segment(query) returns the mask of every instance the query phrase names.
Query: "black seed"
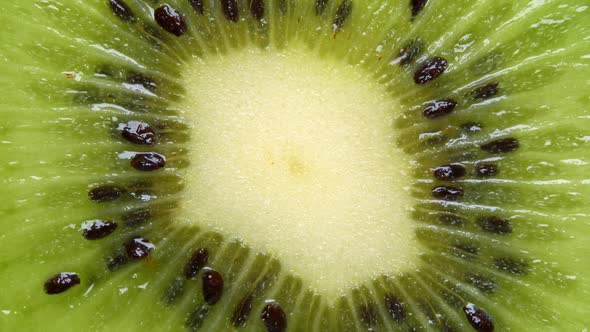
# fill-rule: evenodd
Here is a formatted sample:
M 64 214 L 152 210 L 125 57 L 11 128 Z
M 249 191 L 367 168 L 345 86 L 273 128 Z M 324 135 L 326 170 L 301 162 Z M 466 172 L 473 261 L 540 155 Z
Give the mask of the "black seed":
M 316 0 L 315 3 L 316 15 L 319 16 L 323 14 L 327 7 L 328 1 L 329 0 Z
M 378 323 L 377 318 L 377 314 L 376 310 L 375 305 L 371 303 L 367 303 L 366 305 L 362 303 L 359 307 L 359 316 L 362 322 L 368 327 L 374 326 Z
M 181 36 L 185 33 L 187 29 L 186 24 L 183 17 L 174 9 L 168 5 L 163 5 L 155 10 L 154 15 L 156 21 L 162 28 L 168 32 L 177 36 Z
M 425 6 L 427 4 L 428 0 L 411 0 L 412 17 L 416 17 Z
M 128 21 L 133 21 L 135 18 L 134 14 L 127 4 L 122 0 L 109 0 L 109 5 L 111 9 L 112 12 L 117 16 L 123 20 Z
M 463 190 L 460 188 L 453 187 L 447 186 L 440 186 L 433 188 L 432 193 L 431 191 L 432 196 L 438 199 L 441 199 L 449 201 L 455 201 L 463 197 Z
M 90 225 L 86 227 L 83 231 L 83 235 L 86 239 L 90 240 L 94 240 L 101 239 L 109 235 L 115 231 L 117 227 L 117 225 L 115 222 L 109 221 L 96 220 Z
M 117 254 L 114 256 L 112 256 L 108 258 L 107 263 L 107 267 L 110 271 L 114 271 L 118 270 L 130 261 L 126 254 Z
M 268 332 L 282 332 L 286 330 L 287 326 L 287 317 L 284 311 L 278 303 L 274 302 L 266 305 L 263 309 L 261 314 L 261 318 Z
M 220 273 L 212 270 L 209 270 L 202 274 L 202 280 L 203 282 L 202 287 L 203 293 L 203 297 L 206 303 L 213 305 L 219 301 L 222 295 L 223 291 L 223 279 Z
M 429 119 L 433 119 L 450 114 L 456 108 L 457 104 L 454 100 L 450 99 L 446 99 L 442 100 L 437 100 L 432 102 L 431 104 L 424 108 L 423 113 L 424 117 Z
M 233 22 L 237 22 L 239 19 L 239 12 L 237 0 L 221 0 L 222 9 L 225 17 L 228 20 Z
M 460 164 L 450 164 L 446 165 L 440 166 L 434 169 L 433 173 L 434 177 L 440 180 L 449 181 L 447 180 L 452 180 L 463 177 L 466 173 L 466 170 L 464 166 Z
M 172 281 L 167 289 L 164 294 L 163 299 L 165 303 L 169 305 L 175 303 L 178 298 L 183 294 L 184 290 L 184 284 L 185 280 L 181 277 L 177 277 Z
M 74 273 L 63 272 L 56 275 L 47 280 L 44 285 L 45 292 L 50 295 L 58 294 L 66 291 L 72 287 L 80 283 L 80 278 Z
M 476 167 L 475 171 L 475 175 L 479 177 L 492 177 L 497 175 L 499 171 L 497 166 L 493 164 L 481 164 Z
M 131 211 L 127 213 L 122 216 L 122 220 L 125 226 L 131 227 L 135 227 L 146 223 L 152 218 L 152 214 L 150 209 L 144 208 L 146 209 L 139 209 Z
M 208 250 L 204 248 L 200 248 L 195 251 L 190 259 L 186 265 L 184 270 L 184 274 L 187 279 L 190 279 L 197 275 L 199 271 L 203 268 L 208 261 L 209 255 Z
M 472 93 L 475 99 L 486 99 L 490 97 L 494 96 L 498 93 L 499 89 L 499 83 L 497 82 L 492 82 L 494 83 L 489 83 L 483 86 L 476 88 Z
M 199 329 L 202 325 L 205 319 L 209 312 L 209 308 L 205 305 L 204 305 L 193 311 L 187 319 L 186 324 L 187 327 L 192 331 L 198 331 Z
M 490 332 L 494 331 L 494 326 L 491 318 L 486 312 L 471 303 L 467 303 L 463 308 L 463 312 L 464 311 L 469 322 L 474 329 L 479 332 Z
M 165 157 L 157 153 L 153 153 L 140 153 L 136 154 L 134 158 L 131 161 L 131 166 L 137 170 L 142 171 L 153 171 L 161 168 L 165 166 Z
M 508 234 L 512 232 L 512 223 L 506 219 L 498 217 L 493 216 L 484 217 L 478 218 L 477 223 L 483 231 L 499 234 Z
M 126 77 L 126 82 L 133 84 L 140 84 L 147 89 L 154 90 L 157 88 L 157 84 L 154 81 L 154 80 L 140 73 L 134 72 L 129 72 Z
M 149 253 L 155 246 L 148 240 L 142 237 L 135 237 L 126 243 L 125 247 L 128 257 L 134 259 L 142 259 L 147 257 Z
M 465 131 L 467 133 L 474 133 L 482 130 L 482 126 L 480 124 L 476 123 L 469 122 L 462 125 L 463 131 Z
M 188 0 L 191 5 L 193 8 L 197 13 L 202 15 L 204 12 L 203 0 Z
M 121 196 L 125 193 L 125 189 L 118 187 L 109 185 L 105 185 L 93 189 L 89 191 L 88 195 L 90 200 L 98 202 L 104 202 L 111 201 L 115 200 Z
M 473 285 L 483 292 L 488 293 L 494 293 L 496 289 L 496 284 L 493 280 L 477 275 L 473 274 L 470 274 L 466 275 L 465 280 Z
M 385 305 L 388 312 L 395 321 L 399 322 L 405 319 L 406 316 L 405 303 L 395 296 L 391 294 L 385 294 Z
M 254 297 L 252 294 L 248 294 L 239 302 L 234 311 L 232 318 L 232 323 L 234 327 L 239 327 L 244 326 L 251 312 L 254 299 Z
M 339 6 L 337 10 L 336 15 L 333 22 L 333 31 L 336 32 L 340 30 L 343 25 L 349 17 L 352 11 L 352 3 L 348 0 L 344 0 Z
M 251 0 L 250 7 L 250 12 L 253 18 L 257 19 L 256 20 L 260 21 L 264 18 L 265 10 L 265 5 L 263 0 Z
M 479 253 L 479 248 L 474 246 L 463 243 L 458 243 L 454 245 L 454 247 L 466 253 L 472 254 L 475 255 Z
M 528 271 L 528 265 L 522 260 L 518 261 L 508 257 L 504 257 L 500 258 L 494 258 L 494 265 L 497 269 L 511 273 L 517 275 L 525 275 Z
M 414 75 L 414 82 L 421 85 L 430 82 L 440 76 L 446 70 L 448 63 L 444 58 L 438 57 L 433 57 L 425 63 L 420 66 Z
M 518 149 L 520 144 L 518 140 L 513 138 L 505 138 L 497 140 L 481 145 L 481 149 L 487 152 L 494 153 L 506 153 L 514 151 Z
M 143 145 L 151 145 L 155 143 L 156 137 L 155 132 L 149 124 L 141 122 L 135 121 L 130 121 L 127 123 L 123 123 L 119 125 L 119 128 L 122 128 L 122 137 L 132 143 Z
M 420 38 L 416 38 L 405 45 L 400 51 L 398 56 L 395 60 L 402 66 L 409 64 L 414 61 L 416 57 L 420 54 L 423 48 L 423 43 Z
M 443 214 L 438 216 L 438 220 L 443 223 L 446 224 L 454 226 L 463 226 L 465 223 L 465 219 L 451 214 Z

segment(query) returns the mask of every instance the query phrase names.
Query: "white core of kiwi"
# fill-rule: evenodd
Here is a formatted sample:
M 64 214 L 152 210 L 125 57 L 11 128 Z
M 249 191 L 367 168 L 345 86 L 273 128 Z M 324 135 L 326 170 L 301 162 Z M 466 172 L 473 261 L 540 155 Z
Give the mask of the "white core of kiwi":
M 190 164 L 186 172 L 187 186 L 180 218 L 186 222 L 210 228 L 223 234 L 228 238 L 237 238 L 253 249 L 270 253 L 280 260 L 284 269 L 302 277 L 317 292 L 337 296 L 359 283 L 381 274 L 396 274 L 414 267 L 419 251 L 409 213 L 411 206 L 410 179 L 410 161 L 395 145 L 396 139 L 392 124 L 398 105 L 368 74 L 337 59 L 320 59 L 303 51 L 245 50 L 195 62 L 186 76 L 187 97 L 181 106 L 187 121 L 191 125 Z

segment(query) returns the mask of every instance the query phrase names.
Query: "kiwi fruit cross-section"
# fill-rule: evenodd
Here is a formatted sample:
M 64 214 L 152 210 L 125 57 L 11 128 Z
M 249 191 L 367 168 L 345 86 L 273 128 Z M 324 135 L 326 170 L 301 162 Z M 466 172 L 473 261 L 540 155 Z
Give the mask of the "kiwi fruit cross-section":
M 6 0 L 0 7 L 0 179 L 2 183 L 0 211 L 0 331 L 586 331 L 590 326 L 590 80 L 590 3 L 578 0 L 166 0 Z

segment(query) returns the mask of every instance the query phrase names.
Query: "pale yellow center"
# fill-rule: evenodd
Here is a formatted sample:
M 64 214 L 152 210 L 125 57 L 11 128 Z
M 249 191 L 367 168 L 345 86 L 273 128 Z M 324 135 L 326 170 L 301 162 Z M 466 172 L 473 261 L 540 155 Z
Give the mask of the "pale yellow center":
M 187 76 L 188 95 L 185 115 L 192 128 L 187 186 L 180 217 L 185 221 L 218 231 L 228 239 L 237 238 L 254 249 L 271 253 L 281 261 L 283 269 L 300 276 L 319 292 L 337 295 L 357 284 L 379 274 L 390 274 L 411 268 L 418 254 L 411 220 L 407 212 L 412 206 L 408 177 L 409 162 L 396 146 L 392 123 L 397 106 L 387 92 L 363 71 L 334 59 L 322 60 L 304 51 L 284 53 L 276 51 L 249 50 L 207 59 L 205 63 L 195 62 Z

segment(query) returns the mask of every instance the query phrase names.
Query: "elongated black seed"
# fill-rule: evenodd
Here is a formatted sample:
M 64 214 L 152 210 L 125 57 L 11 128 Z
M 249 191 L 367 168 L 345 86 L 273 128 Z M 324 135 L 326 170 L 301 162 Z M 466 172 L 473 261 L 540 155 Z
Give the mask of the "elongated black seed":
M 328 0 L 316 0 L 315 3 L 316 14 L 317 16 L 321 16 L 324 12 L 326 9 L 328 4 Z
M 398 56 L 395 60 L 402 66 L 407 65 L 414 61 L 418 55 L 422 52 L 423 46 L 423 42 L 419 37 L 407 43 L 404 47 L 401 48 Z
M 228 20 L 233 22 L 237 22 L 239 19 L 239 12 L 237 0 L 221 0 L 222 9 L 225 17 Z
M 84 228 L 83 235 L 86 239 L 91 240 L 96 240 L 101 239 L 113 233 L 116 229 L 118 225 L 112 221 L 108 221 L 96 220 L 91 224 Z
M 165 157 L 157 153 L 153 153 L 140 153 L 136 154 L 134 158 L 131 161 L 131 166 L 137 170 L 142 171 L 153 171 L 161 168 L 165 166 Z
M 202 15 L 204 12 L 203 0 L 188 0 L 193 9 L 197 12 L 197 13 Z
M 475 255 L 479 253 L 479 248 L 465 243 L 458 243 L 454 245 L 454 247 L 466 253 L 467 253 Z
M 239 327 L 244 326 L 251 312 L 254 298 L 253 294 L 248 294 L 239 302 L 234 311 L 232 318 L 232 323 L 234 327 Z
M 463 177 L 466 173 L 465 167 L 461 164 L 453 163 L 455 164 L 451 164 L 440 166 L 434 169 L 433 173 L 434 177 L 440 180 L 449 181 L 447 180 L 452 180 Z
M 139 209 L 131 211 L 126 213 L 122 216 L 122 220 L 125 226 L 130 227 L 136 227 L 144 224 L 148 222 L 152 218 L 152 214 L 150 209 L 147 208 L 143 209 Z
M 343 0 L 343 1 L 339 6 L 337 10 L 336 15 L 333 22 L 333 31 L 336 32 L 340 30 L 352 12 L 352 3 L 348 0 Z
M 434 198 L 450 201 L 455 201 L 463 197 L 463 190 L 460 188 L 453 187 L 447 186 L 439 186 L 434 188 L 433 189 L 431 193 Z
M 494 331 L 494 325 L 492 320 L 490 316 L 483 310 L 477 307 L 473 303 L 468 303 L 463 307 L 463 311 L 465 312 L 467 319 L 471 325 L 476 331 L 481 332 L 490 332 Z
M 394 295 L 390 294 L 385 294 L 385 305 L 388 312 L 391 316 L 393 320 L 399 322 L 405 319 L 406 316 L 405 303 L 400 300 L 399 298 Z
M 154 90 L 157 88 L 157 84 L 154 81 L 154 80 L 148 77 L 143 74 L 136 72 L 129 72 L 126 77 L 126 82 L 133 84 L 139 84 L 146 88 L 147 89 Z
M 187 319 L 186 324 L 187 328 L 191 331 L 195 332 L 199 330 L 208 314 L 209 314 L 209 307 L 206 305 L 202 305 L 191 313 Z
M 223 293 L 223 279 L 220 273 L 213 270 L 209 270 L 202 274 L 202 285 L 203 297 L 206 303 L 213 305 L 219 301 Z
M 259 21 L 261 21 L 264 17 L 265 11 L 265 7 L 264 0 L 251 0 L 250 7 L 250 13 L 252 17 Z
M 412 17 L 414 17 L 418 15 L 426 5 L 428 1 L 429 0 L 411 0 L 411 3 Z
M 105 185 L 103 186 L 97 187 L 89 191 L 88 195 L 90 200 L 101 203 L 102 202 L 106 202 L 115 200 L 122 196 L 125 192 L 126 189 L 110 185 Z
M 478 218 L 477 223 L 483 231 L 499 234 L 508 234 L 512 232 L 512 223 L 506 219 L 498 217 L 492 216 L 484 217 Z
M 481 145 L 481 149 L 487 152 L 494 153 L 506 153 L 514 151 L 518 149 L 520 144 L 518 140 L 513 138 L 505 138 L 497 140 Z
M 508 272 L 515 275 L 523 275 L 528 273 L 528 265 L 524 261 L 520 260 L 518 261 L 512 258 L 508 257 L 504 257 L 500 258 L 494 258 L 494 265 L 497 269 Z
M 287 326 L 287 317 L 284 311 L 278 303 L 274 302 L 266 305 L 263 309 L 261 314 L 261 318 L 268 332 L 282 332 L 286 330 Z
M 151 145 L 155 143 L 156 139 L 156 134 L 152 127 L 148 124 L 143 122 L 135 121 L 130 121 L 127 123 L 119 124 L 119 128 L 122 128 L 122 137 L 129 141 L 129 142 L 141 145 Z
M 465 276 L 465 280 L 470 283 L 476 287 L 481 291 L 487 293 L 494 293 L 496 289 L 496 285 L 495 281 L 492 280 L 475 274 L 469 274 Z
M 497 82 L 493 82 L 482 86 L 475 89 L 472 93 L 475 99 L 484 100 L 482 99 L 487 99 L 491 97 L 496 95 L 499 91 L 499 83 Z
M 127 242 L 125 246 L 126 252 L 129 258 L 134 259 L 141 259 L 146 258 L 151 250 L 156 247 L 148 240 L 142 237 L 135 237 Z
M 163 5 L 155 10 L 154 17 L 156 21 L 163 29 L 172 34 L 178 37 L 184 34 L 187 29 L 186 24 L 183 17 L 174 9 L 168 5 Z
M 131 21 L 135 20 L 135 16 L 134 14 L 127 4 L 122 0 L 109 0 L 109 5 L 113 14 L 114 14 L 120 18 L 125 21 Z
M 76 273 L 63 272 L 56 275 L 47 280 L 44 285 L 45 292 L 50 295 L 58 294 L 66 291 L 72 287 L 80 283 L 80 279 Z
M 497 166 L 493 164 L 481 164 L 475 167 L 475 175 L 479 177 L 492 177 L 497 175 L 499 171 Z
M 208 261 L 209 255 L 208 250 L 204 248 L 200 248 L 195 251 L 190 259 L 186 265 L 184 270 L 184 274 L 187 279 L 190 279 L 197 275 L 199 271 L 203 268 Z
M 444 58 L 438 57 L 433 57 L 418 68 L 414 75 L 414 82 L 421 85 L 428 83 L 437 78 L 446 70 L 448 63 Z
M 465 223 L 465 219 L 461 217 L 455 215 L 449 214 L 443 214 L 439 216 L 438 215 L 438 220 L 443 223 L 448 225 L 457 226 L 463 226 Z
M 424 108 L 423 113 L 424 117 L 429 119 L 433 119 L 447 115 L 453 112 L 457 105 L 457 103 L 453 99 L 447 98 L 449 99 L 438 100 L 434 101 L 429 105 Z
M 377 314 L 376 310 L 375 305 L 371 303 L 366 303 L 368 304 L 361 304 L 359 307 L 359 316 L 361 321 L 368 327 L 374 326 L 378 323 L 377 318 Z

